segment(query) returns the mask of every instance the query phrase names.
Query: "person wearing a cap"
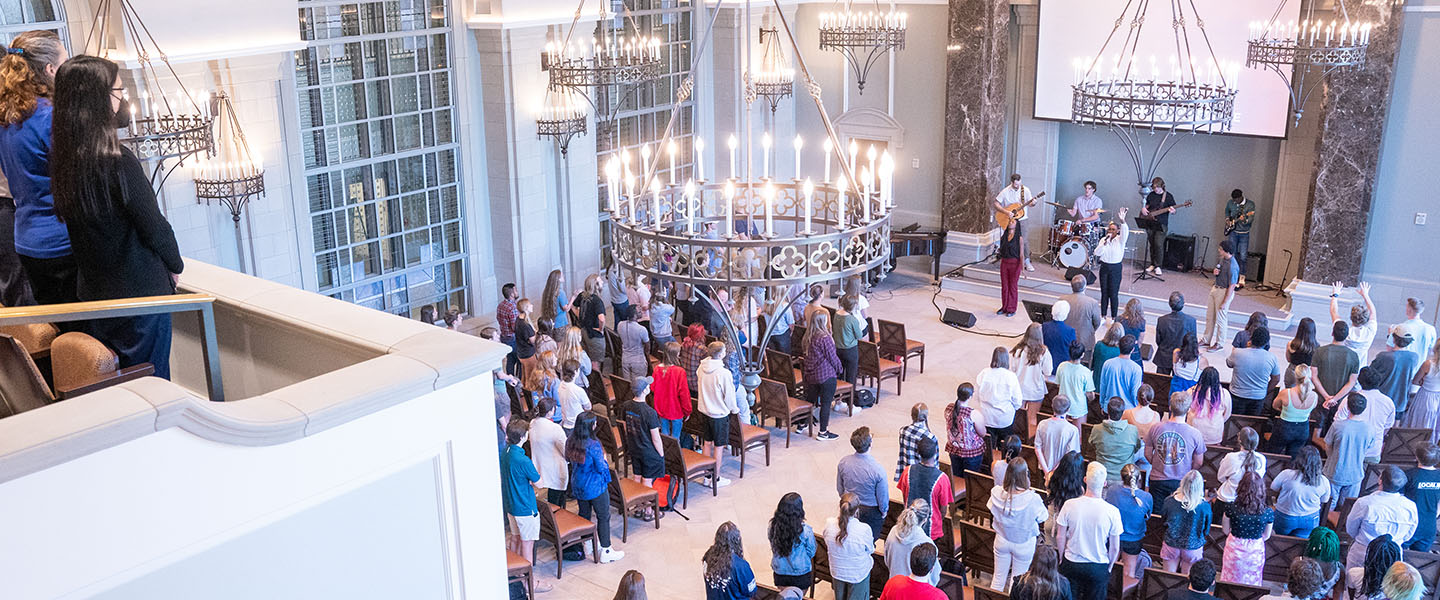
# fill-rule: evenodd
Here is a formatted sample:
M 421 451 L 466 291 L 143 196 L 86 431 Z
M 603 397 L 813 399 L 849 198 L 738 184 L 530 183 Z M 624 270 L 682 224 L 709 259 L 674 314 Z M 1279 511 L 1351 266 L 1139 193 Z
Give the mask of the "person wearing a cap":
M 1417 355 L 1419 359 L 1417 362 L 1424 362 L 1437 341 L 1437 332 L 1435 327 L 1421 319 L 1425 309 L 1425 304 L 1421 299 L 1413 298 L 1407 298 L 1405 312 L 1407 320 L 1396 325 L 1397 329 L 1403 326 L 1413 339 L 1407 350 Z
M 1378 354 L 1372 362 L 1371 367 L 1379 373 L 1380 381 L 1378 389 L 1394 402 L 1397 419 L 1402 419 L 1408 408 L 1411 395 L 1411 384 L 1422 360 L 1419 354 L 1410 350 L 1415 344 L 1415 339 L 1409 324 L 1405 322 L 1397 325 L 1392 329 L 1387 349 Z
M 621 414 L 626 424 L 627 448 L 630 453 L 633 467 L 647 487 L 664 474 L 663 444 L 661 439 L 659 415 L 645 402 L 654 379 L 647 376 L 636 377 L 632 387 L 634 396 L 621 407 Z
M 1075 329 L 1066 323 L 1071 308 L 1069 303 L 1064 300 L 1058 300 L 1051 307 L 1051 320 L 1042 324 L 1042 335 L 1044 344 L 1052 357 L 1068 357 L 1070 344 L 1078 339 Z M 1052 363 L 1052 371 L 1049 375 L 1054 375 L 1059 364 Z

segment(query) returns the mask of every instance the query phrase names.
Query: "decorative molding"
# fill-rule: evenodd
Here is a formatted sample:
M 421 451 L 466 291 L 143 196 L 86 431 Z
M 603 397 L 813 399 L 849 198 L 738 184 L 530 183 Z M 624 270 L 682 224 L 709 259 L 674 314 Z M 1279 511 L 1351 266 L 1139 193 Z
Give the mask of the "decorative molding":
M 848 110 L 834 119 L 833 123 L 839 136 L 842 147 L 848 144 L 850 138 L 857 138 L 886 141 L 892 153 L 903 148 L 905 129 L 900 123 L 885 111 L 867 107 Z

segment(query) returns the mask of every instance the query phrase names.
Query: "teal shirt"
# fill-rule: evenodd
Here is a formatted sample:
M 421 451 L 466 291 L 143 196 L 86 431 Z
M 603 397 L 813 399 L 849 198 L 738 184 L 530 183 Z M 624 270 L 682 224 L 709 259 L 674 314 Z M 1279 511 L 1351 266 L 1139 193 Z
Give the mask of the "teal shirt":
M 1236 220 L 1234 233 L 1249 233 L 1254 218 L 1254 214 L 1245 215 L 1255 211 L 1255 203 L 1247 198 L 1242 203 L 1238 204 L 1232 201 L 1226 203 L 1225 214 L 1227 220 Z
M 531 460 L 520 446 L 508 444 L 501 458 L 502 497 L 505 513 L 516 516 L 529 516 L 538 514 L 533 483 L 538 482 L 539 476 Z
M 835 315 L 832 334 L 837 349 L 847 349 L 856 347 L 863 336 L 864 325 L 852 314 L 841 314 L 837 312 Z
M 1097 389 L 1100 388 L 1102 368 L 1105 362 L 1120 355 L 1120 351 L 1117 347 L 1111 346 L 1101 341 L 1096 343 L 1093 351 L 1091 367 L 1094 383 Z M 1103 406 L 1108 402 L 1108 398 L 1101 397 L 1101 405 Z
M 1067 361 L 1060 364 L 1056 372 L 1056 382 L 1059 389 L 1059 394 L 1070 400 L 1069 416 L 1073 418 L 1084 418 L 1088 412 L 1088 392 L 1096 391 L 1094 377 L 1090 370 L 1082 364 Z

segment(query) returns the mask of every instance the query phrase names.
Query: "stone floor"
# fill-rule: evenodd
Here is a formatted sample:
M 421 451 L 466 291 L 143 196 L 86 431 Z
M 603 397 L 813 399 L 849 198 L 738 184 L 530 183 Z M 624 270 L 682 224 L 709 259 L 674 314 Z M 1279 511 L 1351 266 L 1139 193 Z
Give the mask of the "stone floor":
M 894 467 L 898 449 L 898 430 L 908 422 L 911 405 L 924 401 L 931 409 L 932 430 L 942 431 L 943 407 L 954 399 L 954 389 L 988 365 L 990 350 L 996 345 L 1012 346 L 1028 322 L 1021 316 L 1005 318 L 993 314 L 995 299 L 948 291 L 938 294 L 927 273 L 904 271 L 895 273 L 870 294 L 873 316 L 906 323 L 908 337 L 925 342 L 927 349 L 926 373 L 920 373 L 918 359 L 912 359 L 910 374 L 903 384 L 903 394 L 897 397 L 893 380 L 886 383 L 877 406 L 852 417 L 836 415 L 830 426 L 841 438 L 824 442 L 793 435 L 791 449 L 784 448 L 783 431 L 772 429 L 772 463 L 763 465 L 763 451 L 753 451 L 748 458 L 746 478 L 740 480 L 738 460 L 726 459 L 721 473 L 735 482 L 713 498 L 697 485 L 692 485 L 688 521 L 670 513 L 664 517 L 657 531 L 652 524 L 632 519 L 628 544 L 619 542 L 620 517 L 612 515 L 613 545 L 627 554 L 621 561 L 603 565 L 588 562 L 566 564 L 563 579 L 555 580 L 554 551 L 547 545 L 540 549 L 536 571 L 538 579 L 555 587 L 540 598 L 609 599 L 625 571 L 635 569 L 644 573 L 650 598 L 703 598 L 700 560 L 719 525 L 731 520 L 741 528 L 747 558 L 761 583 L 773 583 L 766 533 L 768 521 L 780 496 L 795 490 L 806 500 L 806 519 L 818 532 L 836 511 L 835 464 L 850 451 L 847 435 L 860 425 L 869 426 L 874 433 L 873 455 L 889 471 Z M 936 304 L 977 313 L 976 327 L 958 331 L 940 322 Z M 834 598 L 829 585 L 820 585 L 818 599 Z M 1210 354 L 1210 360 L 1225 371 L 1222 354 Z

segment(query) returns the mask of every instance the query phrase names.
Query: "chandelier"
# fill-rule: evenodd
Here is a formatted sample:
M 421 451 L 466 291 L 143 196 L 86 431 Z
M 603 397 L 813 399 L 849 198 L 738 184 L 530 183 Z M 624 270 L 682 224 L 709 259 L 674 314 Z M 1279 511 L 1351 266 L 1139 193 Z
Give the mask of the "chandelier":
M 781 152 L 768 132 L 753 135 L 750 111 L 743 111 L 743 128 L 727 138 L 727 175 L 706 179 L 703 138 L 693 139 L 695 178 L 682 182 L 674 180 L 675 147 L 672 139 L 681 109 L 694 87 L 690 75 L 676 88 L 676 99 L 658 147 L 669 149 L 672 179 L 664 183 L 657 175 L 662 153 L 642 145 L 637 161 L 627 150 L 620 150 L 603 163 L 614 260 L 623 268 L 662 284 L 691 286 L 693 302 L 710 307 L 726 326 L 717 335 L 739 349 L 741 382 L 752 396 L 759 385 L 764 353 L 779 312 L 791 309 L 808 286 L 877 271 L 883 279 L 890 255 L 891 216 L 895 205 L 893 190 L 894 159 L 871 148 L 861 160 L 858 145 L 852 142 L 848 158 L 844 156 L 821 98 L 821 89 L 809 73 L 784 13 L 779 13 L 779 23 L 794 54 L 798 69 L 828 135 L 823 148 L 823 179 L 804 171 L 805 143 L 797 136 L 793 143 L 794 171 L 780 174 L 771 168 L 771 152 Z M 697 72 L 716 23 L 713 16 L 692 57 L 692 73 Z M 761 316 L 766 316 L 764 331 L 755 326 Z M 751 23 L 747 1 L 742 22 Z M 717 16 L 726 0 L 711 8 Z M 751 169 L 759 153 L 759 169 Z
M 588 129 L 588 116 L 581 99 L 573 91 L 562 88 L 553 90 L 547 89 L 544 103 L 536 120 L 538 137 L 549 137 L 554 139 L 559 146 L 562 156 L 568 155 L 568 144 L 574 136 L 586 133 Z
M 211 128 L 213 117 L 208 96 L 202 100 L 187 89 L 154 39 L 129 0 L 99 0 L 95 15 L 95 22 L 86 36 L 86 53 L 122 62 L 131 58 L 139 63 L 135 84 L 139 92 L 139 99 L 127 97 L 132 117 L 119 141 L 143 161 L 155 161 L 150 183 L 158 190 L 175 168 L 189 157 L 215 150 Z M 122 28 L 119 34 L 134 52 L 134 56 L 117 56 L 110 39 L 117 32 L 111 28 L 112 13 L 117 7 Z M 168 76 L 169 89 L 162 85 L 159 70 L 162 66 Z M 170 159 L 177 159 L 167 167 Z
M 1330 73 L 1365 66 L 1372 23 L 1351 21 L 1343 1 L 1337 1 L 1343 20 L 1326 23 L 1315 18 L 1315 1 L 1310 2 L 1304 19 L 1285 25 L 1276 21 L 1287 1 L 1282 0 L 1269 21 L 1252 23 L 1247 48 L 1246 67 L 1270 69 L 1280 77 L 1288 89 L 1295 125 L 1301 120 L 1305 103 L 1312 92 L 1321 87 Z
M 856 77 L 859 91 L 862 95 L 869 71 L 877 60 L 892 50 L 904 50 L 908 17 L 906 13 L 895 11 L 893 1 L 888 12 L 882 12 L 877 0 L 872 11 L 853 11 L 851 1 L 847 0 L 842 10 L 820 14 L 819 49 L 838 51 L 845 57 Z
M 635 92 L 638 86 L 652 82 L 660 76 L 662 65 L 660 56 L 662 45 L 658 38 L 643 36 L 622 36 L 612 28 L 608 36 L 590 39 L 588 44 L 575 38 L 574 33 L 582 13 L 585 0 L 581 0 L 563 39 L 547 43 L 544 56 L 549 76 L 549 91 L 564 94 L 569 100 L 577 96 L 594 108 L 598 127 L 603 131 L 611 131 L 617 111 L 625 104 L 624 99 Z M 597 103 L 595 93 L 614 85 L 620 90 L 618 99 L 608 102 L 604 110 Z M 641 31 L 627 7 L 621 3 L 633 31 Z M 609 20 L 604 5 L 612 0 L 601 0 L 599 15 L 601 23 Z M 547 125 L 537 125 L 538 134 L 547 136 Z M 564 128 L 575 128 L 573 121 Z
M 213 155 L 202 159 L 196 165 L 194 178 L 197 202 L 216 202 L 228 209 L 232 218 L 241 272 L 246 271 L 240 228 L 241 217 L 251 200 L 265 193 L 263 162 L 258 154 L 252 151 L 237 118 L 229 96 L 221 91 L 209 105 L 215 106 L 215 147 Z
M 1192 3 L 1189 16 L 1181 3 L 1171 3 L 1171 28 L 1176 51 L 1162 67 L 1153 54 L 1143 61 L 1137 54 L 1149 7 L 1148 2 L 1141 2 L 1131 16 L 1128 3 L 1095 57 L 1074 58 L 1074 80 L 1072 86 L 1072 121 L 1080 124 L 1103 125 L 1119 137 L 1132 159 L 1140 186 L 1146 186 L 1167 154 L 1179 140 L 1177 133 L 1222 132 L 1229 130 L 1233 123 L 1239 66 L 1235 64 L 1224 64 L 1216 58 L 1204 28 L 1204 23 Z M 1153 149 L 1146 153 L 1143 134 L 1161 134 Z M 1192 52 L 1192 38 L 1202 39 L 1206 54 Z M 1118 41 L 1120 50 L 1112 55 L 1104 55 L 1110 44 Z M 1116 38 L 1129 17 L 1129 27 L 1122 40 Z M 1192 34 L 1188 25 L 1195 23 L 1196 34 Z
M 786 60 L 778 42 L 778 31 L 773 28 L 760 28 L 760 42 L 763 49 L 761 63 L 749 82 L 748 90 L 753 96 L 765 99 L 773 115 L 776 111 L 780 101 L 793 95 L 794 71 Z

